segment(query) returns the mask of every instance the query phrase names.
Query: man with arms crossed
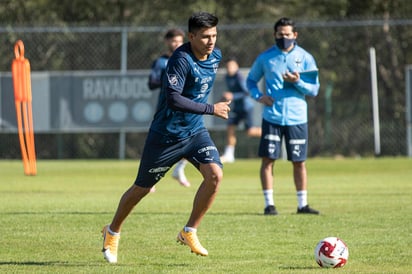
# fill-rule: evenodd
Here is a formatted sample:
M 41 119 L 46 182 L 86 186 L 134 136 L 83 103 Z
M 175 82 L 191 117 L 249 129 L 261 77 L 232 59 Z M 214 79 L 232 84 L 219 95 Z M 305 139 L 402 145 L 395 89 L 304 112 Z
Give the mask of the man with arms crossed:
M 320 214 L 317 210 L 310 208 L 307 202 L 307 176 L 305 162 L 307 155 L 308 129 L 307 122 L 307 109 L 306 96 L 317 96 L 319 89 L 319 80 L 316 72 L 311 78 L 304 77 L 303 71 L 316 71 L 317 67 L 313 56 L 296 44 L 297 33 L 294 22 L 288 18 L 282 18 L 274 24 L 274 33 L 276 44 L 259 55 L 252 66 L 247 79 L 247 86 L 253 98 L 264 105 L 262 124 L 262 132 L 259 149 L 259 155 L 261 159 L 260 177 L 265 201 L 264 215 L 278 215 L 274 202 L 273 193 L 273 169 L 275 160 L 280 158 L 282 137 L 285 138 L 286 148 L 288 160 L 293 163 L 293 176 L 297 195 L 298 205 L 297 214 Z M 263 76 L 266 88 L 263 94 L 258 88 L 258 82 Z
M 194 198 L 193 206 L 189 219 L 177 237 L 178 242 L 189 246 L 192 252 L 206 257 L 209 253 L 200 243 L 197 237 L 197 229 L 207 211 L 213 203 L 223 176 L 222 166 L 217 149 L 205 127 L 202 115 L 214 115 L 224 119 L 228 119 L 229 106 L 230 102 L 218 102 L 213 105 L 207 103 L 208 96 L 211 91 L 221 57 L 220 49 L 215 48 L 218 18 L 211 14 L 203 12 L 192 14 L 188 21 L 188 35 L 189 41 L 177 49 L 169 60 L 166 70 L 166 76 L 161 88 L 158 107 L 152 122 L 143 153 L 137 177 L 134 183 L 123 195 L 119 203 L 118 208 L 111 223 L 103 228 L 103 253 L 106 260 L 111 263 L 117 263 L 117 254 L 121 228 L 123 223 L 132 210 L 149 192 L 151 187 L 156 184 L 175 163 L 184 158 L 193 164 L 201 173 L 203 180 Z

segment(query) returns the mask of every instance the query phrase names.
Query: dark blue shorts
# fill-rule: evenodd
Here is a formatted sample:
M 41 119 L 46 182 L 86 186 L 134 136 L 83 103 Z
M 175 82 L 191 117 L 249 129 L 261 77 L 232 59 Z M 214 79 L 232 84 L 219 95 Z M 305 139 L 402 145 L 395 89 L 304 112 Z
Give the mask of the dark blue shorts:
M 262 120 L 262 134 L 259 147 L 259 157 L 267 157 L 271 159 L 279 159 L 281 156 L 281 149 L 282 140 L 284 137 L 288 161 L 297 162 L 306 160 L 307 156 L 308 130 L 307 123 L 298 125 L 290 126 L 282 126 L 270 123 L 265 120 Z
M 253 127 L 253 108 L 247 110 L 233 111 L 229 112 L 228 125 L 234 125 L 238 126 L 243 119 L 245 128 L 247 130 L 252 127 Z
M 183 158 L 184 158 L 191 162 L 198 170 L 201 164 L 215 163 L 222 167 L 218 151 L 207 130 L 206 129 L 188 138 L 177 141 L 172 141 L 157 133 L 150 131 L 147 137 L 142 156 L 137 176 L 134 184 L 138 186 L 148 188 L 156 184 L 166 173 L 173 165 Z

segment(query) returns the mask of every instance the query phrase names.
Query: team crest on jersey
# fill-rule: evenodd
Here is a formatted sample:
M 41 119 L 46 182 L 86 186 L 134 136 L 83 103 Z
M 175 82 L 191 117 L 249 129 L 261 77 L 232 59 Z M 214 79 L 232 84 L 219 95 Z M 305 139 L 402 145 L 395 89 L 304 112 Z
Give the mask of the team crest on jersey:
M 300 66 L 302 62 L 302 60 L 298 57 L 295 58 L 295 63 L 297 67 L 301 67 Z
M 217 73 L 218 67 L 218 63 L 214 63 L 213 66 L 214 73 Z
M 178 76 L 174 74 L 169 75 L 169 74 L 167 75 L 168 79 L 170 85 L 174 86 L 178 84 Z

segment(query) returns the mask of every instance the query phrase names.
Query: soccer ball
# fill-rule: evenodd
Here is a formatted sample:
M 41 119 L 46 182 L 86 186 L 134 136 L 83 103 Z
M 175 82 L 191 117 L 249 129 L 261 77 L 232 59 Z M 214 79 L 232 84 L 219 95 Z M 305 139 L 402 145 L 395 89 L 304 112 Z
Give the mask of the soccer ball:
M 336 268 L 343 267 L 347 263 L 349 255 L 349 251 L 347 245 L 340 239 L 336 237 L 328 237 L 321 240 L 317 245 L 315 249 L 315 259 L 320 267 L 329 268 Z

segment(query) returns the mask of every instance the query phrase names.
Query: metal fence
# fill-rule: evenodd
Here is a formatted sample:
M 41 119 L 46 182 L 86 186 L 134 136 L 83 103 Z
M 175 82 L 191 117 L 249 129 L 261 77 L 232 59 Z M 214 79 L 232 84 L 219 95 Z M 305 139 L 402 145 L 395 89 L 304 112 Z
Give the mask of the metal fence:
M 309 156 L 353 155 L 365 156 L 374 154 L 374 137 L 368 49 L 372 46 L 376 46 L 378 65 L 384 68 L 387 62 L 396 63 L 402 74 L 392 71 L 385 77 L 398 77 L 400 81 L 388 82 L 379 77 L 378 82 L 380 98 L 381 155 L 405 155 L 407 150 L 405 112 L 405 92 L 404 67 L 412 61 L 412 33 L 410 29 L 412 20 L 376 21 L 363 21 L 333 22 L 301 22 L 298 26 L 298 43 L 314 55 L 317 60 L 320 71 L 321 90 L 318 97 L 309 99 L 309 130 L 310 137 Z M 110 27 L 0 27 L 0 34 L 2 39 L 0 71 L 5 72 L 10 71 L 14 43 L 19 39 L 24 41 L 26 49 L 26 57 L 30 60 L 32 71 L 86 71 L 117 70 L 121 71 L 149 69 L 153 60 L 164 51 L 163 38 L 165 27 L 114 26 Z M 39 158 L 115 158 L 124 153 L 126 158 L 139 157 L 143 143 L 145 133 L 121 129 L 108 132 L 96 131 L 91 127 L 89 132 L 45 132 L 36 134 L 36 150 Z M 219 27 L 218 45 L 222 50 L 224 57 L 236 57 L 243 68 L 248 69 L 258 54 L 273 44 L 273 24 L 255 24 L 253 25 L 225 25 Z M 6 131 L 0 125 L 0 158 L 19 158 L 18 138 L 15 133 Z M 248 138 L 239 130 L 239 144 L 236 152 L 238 157 L 255 157 L 258 140 Z M 389 51 L 382 41 L 384 27 L 390 27 L 391 37 L 396 41 L 397 51 Z M 221 129 L 211 131 L 219 148 L 223 148 L 225 144 L 225 132 Z M 0 90 L 0 98 L 2 93 L 12 91 Z M 123 147 L 125 151 L 119 151 L 119 147 Z M 357 63 L 352 62 L 354 55 Z

